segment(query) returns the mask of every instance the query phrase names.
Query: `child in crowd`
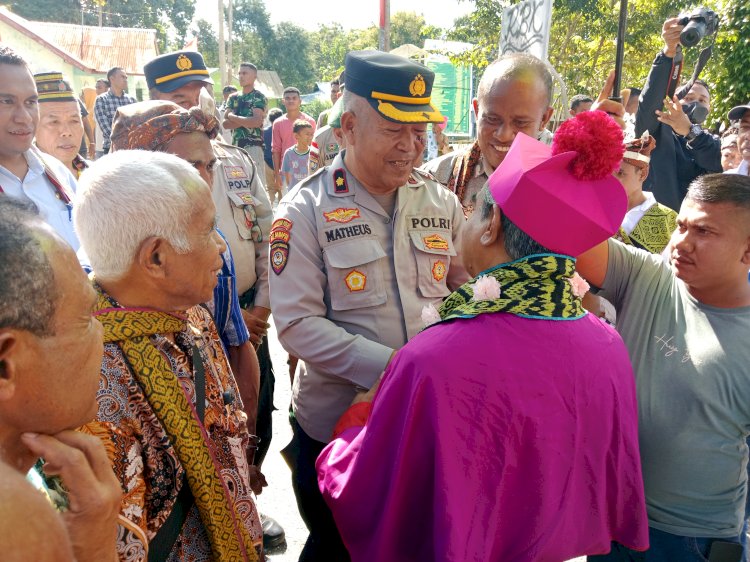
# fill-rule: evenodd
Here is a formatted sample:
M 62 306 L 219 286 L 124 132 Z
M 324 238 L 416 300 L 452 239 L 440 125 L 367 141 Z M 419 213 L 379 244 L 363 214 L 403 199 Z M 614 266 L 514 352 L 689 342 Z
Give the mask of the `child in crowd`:
M 293 129 L 293 133 L 296 144 L 285 151 L 282 163 L 282 171 L 285 185 L 284 190 L 284 195 L 292 187 L 308 175 L 308 161 L 311 143 L 313 135 L 313 129 L 309 122 L 303 119 L 298 119 L 294 122 Z

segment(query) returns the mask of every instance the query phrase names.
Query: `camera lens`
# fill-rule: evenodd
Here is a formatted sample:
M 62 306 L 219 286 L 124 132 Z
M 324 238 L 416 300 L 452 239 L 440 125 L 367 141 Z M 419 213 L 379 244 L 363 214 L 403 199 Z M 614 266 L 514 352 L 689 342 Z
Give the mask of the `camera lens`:
M 691 47 L 699 43 L 701 39 L 705 36 L 706 30 L 706 26 L 705 22 L 692 19 L 683 29 L 680 35 L 680 41 L 683 46 L 687 47 Z

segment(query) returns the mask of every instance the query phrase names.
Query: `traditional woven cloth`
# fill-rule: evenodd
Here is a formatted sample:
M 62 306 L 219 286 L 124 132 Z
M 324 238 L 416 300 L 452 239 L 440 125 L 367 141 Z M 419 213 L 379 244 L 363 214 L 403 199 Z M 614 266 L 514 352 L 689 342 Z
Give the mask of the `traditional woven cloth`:
M 451 191 L 455 193 L 460 201 L 463 202 L 467 184 L 474 176 L 475 170 L 481 159 L 481 151 L 477 140 L 475 141 L 469 150 L 461 157 L 456 159 L 452 173 L 447 187 Z M 464 212 L 467 217 L 473 212 L 474 205 L 468 205 L 464 208 Z
M 657 203 L 648 209 L 629 235 L 621 227 L 615 237 L 624 243 L 659 255 L 668 244 L 672 234 L 676 228 L 676 222 L 677 212 L 661 204 Z
M 521 317 L 535 319 L 576 320 L 586 314 L 579 298 L 574 295 L 570 280 L 575 272 L 575 260 L 568 256 L 553 254 L 536 254 L 496 266 L 479 274 L 476 278 L 461 286 L 447 298 L 438 310 L 442 322 L 458 318 L 472 318 L 482 313 L 507 312 Z M 500 282 L 501 294 L 499 299 L 489 300 L 473 300 L 474 292 L 473 288 L 478 278 L 486 274 Z
M 188 401 L 169 364 L 150 341 L 149 337 L 156 334 L 178 333 L 186 328 L 186 320 L 178 316 L 153 310 L 113 308 L 105 295 L 100 291 L 96 315 L 105 327 L 104 343 L 116 342 L 123 351 L 159 420 L 164 427 L 187 475 L 187 480 L 209 537 L 214 559 L 218 561 L 232 561 L 255 562 L 258 558 L 247 530 L 240 523 L 231 502 L 229 493 L 221 478 L 212 453 L 207 445 L 207 435 L 192 405 Z
M 112 151 L 129 149 L 158 150 L 179 134 L 193 132 L 204 132 L 212 139 L 217 136 L 219 129 L 218 120 L 211 115 L 205 113 L 198 107 L 193 107 L 187 110 L 171 102 L 160 100 L 137 103 L 119 108 L 112 124 L 111 143 Z

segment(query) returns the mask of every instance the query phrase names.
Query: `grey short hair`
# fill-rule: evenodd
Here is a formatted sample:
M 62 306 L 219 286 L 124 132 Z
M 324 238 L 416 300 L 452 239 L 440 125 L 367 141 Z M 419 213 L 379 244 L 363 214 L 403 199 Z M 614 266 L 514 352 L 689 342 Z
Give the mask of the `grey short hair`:
M 0 329 L 6 328 L 24 330 L 41 337 L 54 335 L 54 325 L 53 320 L 59 296 L 53 269 L 42 243 L 53 236 L 38 214 L 36 208 L 4 195 L 0 196 L 0 284 Z
M 531 255 L 536 254 L 553 253 L 552 251 L 537 242 L 521 229 L 504 213 L 501 214 L 501 225 L 503 229 L 504 237 L 504 246 L 507 254 L 513 261 Z M 492 215 L 493 206 L 496 204 L 486 184 L 478 195 L 478 199 L 481 199 L 479 210 L 482 221 L 488 221 Z
M 486 94 L 490 91 L 495 82 L 502 80 L 520 78 L 530 72 L 536 75 L 543 84 L 547 94 L 547 106 L 551 103 L 553 92 L 553 77 L 546 63 L 540 59 L 532 55 L 524 53 L 513 53 L 501 56 L 487 67 L 479 83 L 477 93 L 477 99 L 481 101 Z
M 352 112 L 356 114 L 358 110 L 359 111 L 363 109 L 363 103 L 369 105 L 369 103 L 365 98 L 345 89 L 342 98 L 342 112 Z
M 188 225 L 195 210 L 193 200 L 197 190 L 209 188 L 195 169 L 184 160 L 171 154 L 138 150 L 123 150 L 105 156 L 96 161 L 81 175 L 73 212 L 74 226 L 95 274 L 101 278 L 120 279 L 130 267 L 142 242 L 152 236 L 164 238 L 180 253 L 189 252 Z

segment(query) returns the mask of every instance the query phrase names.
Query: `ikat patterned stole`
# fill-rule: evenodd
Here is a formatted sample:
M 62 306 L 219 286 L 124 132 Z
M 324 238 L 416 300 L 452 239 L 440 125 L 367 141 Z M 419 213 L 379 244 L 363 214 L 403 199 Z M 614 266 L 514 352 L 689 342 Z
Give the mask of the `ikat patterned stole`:
M 471 318 L 483 313 L 506 312 L 527 318 L 538 319 L 572 320 L 580 318 L 586 314 L 580 299 L 574 292 L 575 259 L 568 256 L 553 254 L 536 254 L 507 263 L 501 264 L 483 272 L 448 296 L 438 310 L 442 322 L 458 318 Z M 475 298 L 475 287 L 480 279 L 485 276 L 493 277 L 499 284 L 499 298 Z
M 249 534 L 238 518 L 207 443 L 208 437 L 195 409 L 188 401 L 168 362 L 150 341 L 150 335 L 182 332 L 186 327 L 186 319 L 154 310 L 115 308 L 100 290 L 96 316 L 104 326 L 104 342 L 115 342 L 120 346 L 157 417 L 164 427 L 186 472 L 187 480 L 209 537 L 215 561 L 257 562 L 258 557 Z

